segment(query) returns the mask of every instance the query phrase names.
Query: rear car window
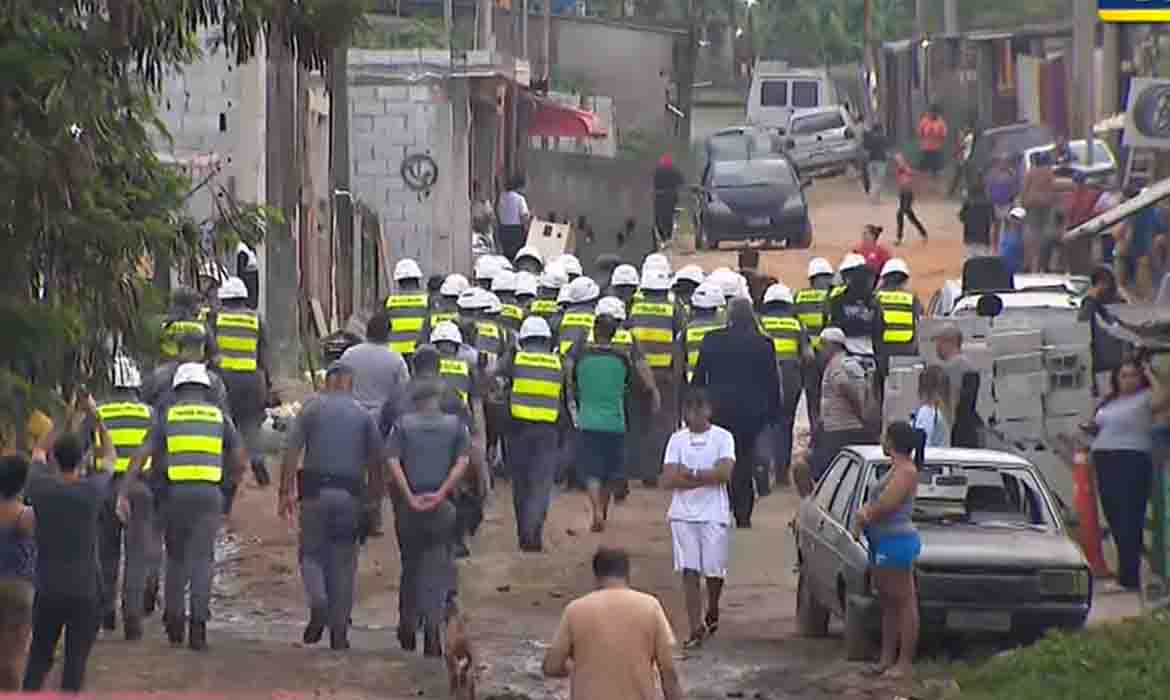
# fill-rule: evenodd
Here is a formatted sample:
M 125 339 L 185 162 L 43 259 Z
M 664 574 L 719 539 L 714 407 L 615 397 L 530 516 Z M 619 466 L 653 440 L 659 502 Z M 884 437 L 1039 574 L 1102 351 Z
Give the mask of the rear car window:
M 745 161 L 723 161 L 713 163 L 712 180 L 712 187 L 746 187 L 766 185 L 796 186 L 795 175 L 786 160 L 757 159 Z
M 781 80 L 774 80 L 761 82 L 761 93 L 760 102 L 762 106 L 769 107 L 786 107 L 788 104 L 788 82 Z
M 819 84 L 815 81 L 792 81 L 792 106 L 796 108 L 809 108 L 819 106 Z
M 829 130 L 843 128 L 845 124 L 844 120 L 839 112 L 828 112 L 820 114 L 816 114 L 794 119 L 790 133 L 795 134 L 811 134 Z

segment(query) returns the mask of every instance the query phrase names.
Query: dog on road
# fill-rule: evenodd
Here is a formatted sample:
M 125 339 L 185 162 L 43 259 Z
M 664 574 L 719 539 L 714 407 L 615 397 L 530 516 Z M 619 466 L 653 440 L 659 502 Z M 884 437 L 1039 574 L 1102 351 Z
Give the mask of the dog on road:
M 473 648 L 468 633 L 466 620 L 459 607 L 453 592 L 448 598 L 446 608 L 445 648 L 444 653 L 449 677 L 450 697 L 454 700 L 475 700 L 475 664 Z

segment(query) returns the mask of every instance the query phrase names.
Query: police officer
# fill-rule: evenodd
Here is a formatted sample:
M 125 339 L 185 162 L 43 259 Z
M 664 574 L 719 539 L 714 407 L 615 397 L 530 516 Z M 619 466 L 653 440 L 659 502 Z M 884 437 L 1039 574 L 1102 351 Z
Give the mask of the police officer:
M 683 267 L 675 273 L 672 283 L 672 290 L 678 303 L 689 311 L 692 297 L 695 291 L 705 278 L 702 268 L 697 265 L 691 264 Z
M 855 253 L 848 253 L 842 260 L 839 269 L 843 284 L 830 291 L 826 324 L 839 328 L 854 342 L 850 345 L 856 349 L 874 341 L 878 328 L 878 310 L 873 294 L 874 283 L 873 274 L 866 265 L 864 257 Z
M 778 362 L 782 386 L 780 414 L 776 423 L 772 426 L 774 468 L 777 484 L 789 485 L 794 422 L 796 410 L 803 387 L 802 364 L 812 359 L 806 332 L 796 315 L 793 294 L 787 286 L 778 283 L 770 286 L 765 291 L 761 306 L 761 321 L 767 334 L 771 337 Z
M 269 389 L 268 366 L 266 360 L 266 343 L 263 325 L 257 313 L 249 308 L 247 288 L 239 277 L 229 277 L 217 291 L 221 307 L 208 318 L 215 337 L 217 349 L 215 365 L 227 388 L 232 418 L 235 422 L 253 459 L 252 469 L 260 486 L 269 482 L 260 439 Z M 230 514 L 238 485 L 234 480 L 225 481 L 224 513 Z
M 115 600 L 119 575 L 125 551 L 125 570 L 122 574 L 122 607 L 125 638 L 129 641 L 141 639 L 143 632 L 142 622 L 147 606 L 153 611 L 161 551 L 155 519 L 154 493 L 141 481 L 127 491 L 130 501 L 129 519 L 124 525 L 116 512 L 117 494 L 132 458 L 143 446 L 153 422 L 153 410 L 140 399 L 141 378 L 139 371 L 127 357 L 118 357 L 115 364 L 113 390 L 108 399 L 98 404 L 97 414 L 105 425 L 116 455 L 110 499 L 100 521 L 99 551 L 102 573 L 102 625 L 108 631 L 116 628 Z M 149 460 L 143 469 L 150 469 Z
M 493 302 L 498 304 L 498 300 L 491 293 L 477 287 L 464 291 L 459 297 L 457 303 L 459 310 L 459 323 L 462 338 L 478 352 L 486 356 L 486 364 L 489 371 L 497 362 L 508 342 L 508 336 L 500 324 L 489 317 Z
M 563 268 L 557 265 L 550 265 L 542 274 L 539 279 L 539 284 L 536 298 L 529 305 L 529 315 L 534 315 L 543 318 L 551 327 L 555 326 L 560 314 L 560 307 L 557 302 L 561 289 L 568 284 L 568 277 Z
M 539 249 L 533 246 L 525 245 L 517 253 L 513 260 L 516 270 L 522 272 L 526 272 L 534 276 L 538 277 L 544 272 L 544 263 L 543 256 Z
M 892 258 L 885 263 L 881 271 L 878 288 L 873 297 L 879 310 L 874 342 L 878 369 L 875 374 L 875 385 L 876 397 L 884 396 L 884 382 L 889 373 L 891 357 L 918 357 L 918 338 L 917 329 L 922 307 L 915 295 L 906 288 L 911 273 L 907 264 L 902 258 Z
M 291 519 L 295 508 L 294 481 L 298 466 L 304 462 L 300 489 L 299 538 L 299 557 L 302 577 L 310 608 L 310 618 L 303 635 L 304 644 L 316 644 L 328 625 L 332 650 L 347 650 L 349 620 L 352 611 L 359 538 L 365 526 L 366 502 L 380 503 L 385 490 L 383 482 L 385 463 L 381 436 L 374 417 L 353 398 L 353 370 L 342 361 L 336 361 L 327 368 L 325 390 L 308 402 L 298 415 L 288 440 L 281 467 L 278 510 L 282 518 Z
M 703 338 L 710 332 L 725 327 L 726 323 L 721 312 L 725 305 L 725 299 L 721 289 L 711 282 L 704 282 L 697 287 L 691 297 L 692 314 L 687 324 L 685 343 L 687 363 L 687 382 L 691 381 L 698 361 L 699 351 Z
M 396 292 L 389 295 L 385 303 L 385 307 L 390 317 L 389 349 L 398 353 L 409 363 L 418 344 L 429 336 L 429 303 L 428 296 L 422 285 L 423 277 L 421 269 L 414 260 L 408 258 L 399 261 L 395 266 L 393 276 L 397 288 Z
M 626 307 L 627 313 L 631 307 L 634 297 L 640 284 L 640 279 L 638 271 L 633 265 L 621 264 L 615 268 L 610 278 L 608 294 L 620 299 Z
M 820 332 L 825 327 L 828 297 L 833 285 L 834 270 L 830 262 L 821 256 L 810 260 L 807 271 L 807 275 L 809 286 L 798 291 L 795 296 L 795 313 L 805 330 L 812 349 L 816 353 L 821 347 Z M 819 419 L 821 374 L 822 363 L 818 357 L 812 362 L 806 363 L 803 383 L 810 426 L 816 426 Z
M 207 328 L 204 322 L 198 319 L 200 303 L 198 294 L 195 290 L 185 287 L 181 287 L 172 293 L 170 306 L 164 319 L 159 348 L 162 361 L 172 361 L 178 359 L 179 352 L 177 338 L 181 333 L 198 332 L 207 335 Z
M 165 362 L 157 367 L 147 377 L 140 392 L 142 400 L 153 407 L 157 413 L 159 408 L 173 402 L 173 378 L 179 366 L 188 363 L 204 363 L 209 342 L 207 334 L 199 329 L 192 329 L 176 335 L 175 340 L 179 353 L 176 359 Z M 218 374 L 212 371 L 208 373 L 211 384 L 210 398 L 221 410 L 229 411 L 229 404 L 227 388 Z
M 524 316 L 527 317 L 532 303 L 537 297 L 539 284 L 539 280 L 537 276 L 524 271 L 516 272 L 516 283 L 515 302 L 520 308 Z
M 165 485 L 163 513 L 167 561 L 165 587 L 165 625 L 171 645 L 181 645 L 189 618 L 189 646 L 195 650 L 207 650 L 206 625 L 209 613 L 214 561 L 214 542 L 223 512 L 223 484 L 239 477 L 248 461 L 247 453 L 232 420 L 212 402 L 209 393 L 211 383 L 206 366 L 187 362 L 176 369 L 173 381 L 174 403 L 158 412 L 142 449 L 130 460 L 118 499 L 118 512 L 128 521 L 131 511 L 130 492 L 137 484 L 147 460 L 152 460 L 152 471 Z M 190 615 L 184 610 L 188 584 L 190 588 Z
M 438 296 L 431 299 L 431 311 L 429 321 L 429 326 L 432 330 L 445 321 L 457 321 L 459 315 L 457 302 L 460 295 L 470 287 L 470 283 L 463 274 L 453 273 L 446 276 L 440 286 Z
M 643 268 L 640 292 L 642 298 L 633 304 L 628 322 L 632 334 L 640 346 L 653 373 L 661 404 L 659 410 L 650 412 L 642 448 L 641 469 L 643 482 L 648 486 L 655 486 L 667 440 L 678 426 L 679 390 L 685 375 L 685 361 L 679 339 L 685 338 L 686 322 L 681 311 L 670 298 L 670 273 L 659 265 L 651 263 L 652 254 Z
M 568 285 L 566 294 L 567 302 L 565 310 L 554 331 L 557 338 L 558 350 L 562 355 L 566 354 L 574 344 L 587 338 L 593 327 L 595 318 L 594 308 L 600 295 L 599 287 L 591 278 L 579 277 Z
M 524 320 L 518 336 L 519 349 L 502 363 L 498 376 L 508 388 L 508 400 L 512 426 L 507 453 L 509 469 L 513 480 L 513 504 L 516 518 L 518 545 L 522 552 L 541 552 L 543 544 L 543 530 L 559 465 L 558 426 L 563 417 L 564 387 L 564 368 L 560 354 L 554 351 L 552 331 L 547 322 L 537 315 Z
M 493 279 L 491 290 L 499 300 L 500 306 L 500 324 L 513 334 L 518 332 L 524 317 L 524 310 L 518 300 L 517 295 L 517 273 L 505 270 L 500 270 Z

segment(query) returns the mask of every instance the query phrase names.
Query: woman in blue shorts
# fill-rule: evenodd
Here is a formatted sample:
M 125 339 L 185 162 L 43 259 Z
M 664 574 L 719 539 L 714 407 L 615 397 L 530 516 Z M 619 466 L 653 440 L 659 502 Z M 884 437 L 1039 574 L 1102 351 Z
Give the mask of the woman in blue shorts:
M 906 678 L 911 672 L 919 634 L 919 617 L 917 595 L 913 574 L 914 564 L 921 550 L 921 541 L 911 518 L 918 480 L 914 453 L 923 447 L 923 432 L 914 429 L 907 421 L 896 421 L 887 427 L 883 448 L 891 458 L 891 467 L 871 491 L 867 504 L 860 509 L 855 518 L 855 528 L 864 531 L 869 544 L 870 563 L 878 593 L 882 613 L 881 628 L 881 654 L 879 663 L 871 672 L 892 679 Z

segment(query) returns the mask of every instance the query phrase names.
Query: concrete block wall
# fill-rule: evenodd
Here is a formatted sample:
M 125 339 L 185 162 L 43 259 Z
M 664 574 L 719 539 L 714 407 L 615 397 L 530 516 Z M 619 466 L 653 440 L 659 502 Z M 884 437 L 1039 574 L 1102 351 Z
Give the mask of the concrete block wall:
M 389 265 L 406 256 L 418 260 L 426 274 L 464 270 L 470 263 L 470 206 L 468 181 L 466 100 L 452 100 L 439 82 L 409 84 L 388 79 L 350 84 L 349 91 L 351 185 L 355 197 L 378 214 Z M 438 180 L 429 193 L 412 191 L 401 178 L 402 161 L 414 154 L 430 155 L 438 167 Z M 461 129 L 456 125 L 462 112 Z

